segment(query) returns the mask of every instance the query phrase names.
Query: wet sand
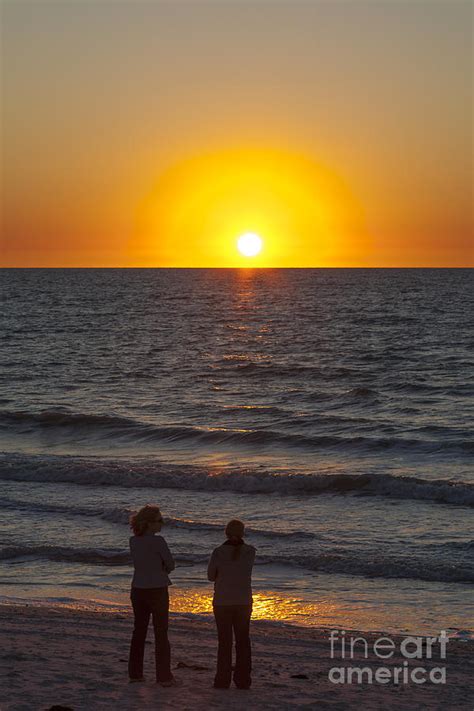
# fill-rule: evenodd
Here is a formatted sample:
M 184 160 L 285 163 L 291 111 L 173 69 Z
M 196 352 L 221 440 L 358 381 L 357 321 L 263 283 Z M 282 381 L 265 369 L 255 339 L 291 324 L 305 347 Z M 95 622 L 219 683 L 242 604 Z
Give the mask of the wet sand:
M 431 660 L 409 660 L 410 667 L 421 665 L 428 669 L 442 665 L 446 666 L 447 683 L 443 685 L 429 682 L 420 685 L 415 683 L 333 684 L 328 678 L 329 669 L 345 663 L 338 659 L 330 660 L 329 631 L 258 621 L 252 622 L 253 662 L 253 685 L 250 691 L 212 689 L 216 649 L 216 640 L 213 620 L 197 616 L 177 614 L 172 615 L 170 630 L 173 671 L 183 684 L 177 688 L 163 689 L 155 684 L 153 662 L 152 629 L 150 625 L 145 657 L 145 682 L 129 684 L 127 672 L 128 647 L 133 624 L 131 613 L 76 610 L 67 608 L 11 604 L 0 604 L 0 628 L 2 632 L 2 645 L 0 655 L 0 711 L 30 711 L 49 708 L 56 703 L 80 711 L 110 710 L 123 711 L 167 709 L 327 709 L 405 710 L 455 708 L 472 710 L 472 681 L 474 677 L 473 640 L 448 640 L 446 660 L 440 660 L 436 648 Z M 370 668 L 402 666 L 404 659 L 398 650 L 391 659 L 383 661 L 372 654 L 365 660 L 359 652 L 353 661 L 344 664 Z M 360 633 L 368 640 L 375 640 L 381 633 Z

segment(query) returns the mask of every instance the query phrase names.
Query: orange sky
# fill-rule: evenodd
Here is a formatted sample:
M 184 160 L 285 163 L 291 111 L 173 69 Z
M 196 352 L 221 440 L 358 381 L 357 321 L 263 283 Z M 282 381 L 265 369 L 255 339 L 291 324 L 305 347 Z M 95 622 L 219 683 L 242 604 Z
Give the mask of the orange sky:
M 2 3 L 2 144 L 1 265 L 14 266 L 472 266 L 474 253 L 472 238 L 472 5 L 468 2 L 364 2 L 237 2 L 110 0 L 23 1 Z M 258 257 L 246 258 L 238 253 L 235 240 L 246 230 L 261 234 L 264 246 Z

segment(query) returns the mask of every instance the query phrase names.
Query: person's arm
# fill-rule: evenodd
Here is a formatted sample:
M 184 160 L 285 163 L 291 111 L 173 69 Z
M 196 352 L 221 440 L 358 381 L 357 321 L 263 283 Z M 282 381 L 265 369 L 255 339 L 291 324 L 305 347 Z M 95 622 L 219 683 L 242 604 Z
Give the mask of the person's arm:
M 168 573 L 172 572 L 175 568 L 175 563 L 171 553 L 167 544 L 164 538 L 160 536 L 156 539 L 159 542 L 158 549 L 163 562 L 163 566 L 166 572 Z
M 254 547 L 251 554 L 251 563 L 252 567 L 253 567 L 255 559 L 256 554 L 256 550 Z
M 214 550 L 209 561 L 207 574 L 208 576 L 208 580 L 212 582 L 216 580 L 217 576 L 217 566 L 216 551 Z

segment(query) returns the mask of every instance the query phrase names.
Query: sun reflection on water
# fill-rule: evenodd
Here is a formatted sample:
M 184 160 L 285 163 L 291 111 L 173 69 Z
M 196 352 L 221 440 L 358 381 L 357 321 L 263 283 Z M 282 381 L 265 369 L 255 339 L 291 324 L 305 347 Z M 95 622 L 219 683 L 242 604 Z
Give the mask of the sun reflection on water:
M 320 624 L 334 617 L 336 612 L 336 605 L 326 600 L 315 602 L 305 601 L 297 597 L 281 596 L 271 591 L 264 591 L 253 594 L 253 605 L 252 618 L 256 619 L 286 622 L 298 622 L 302 624 L 308 624 L 309 619 L 314 620 L 313 624 Z M 207 592 L 203 592 L 196 589 L 192 590 L 170 589 L 170 608 L 172 612 L 200 614 L 212 613 L 212 596 Z

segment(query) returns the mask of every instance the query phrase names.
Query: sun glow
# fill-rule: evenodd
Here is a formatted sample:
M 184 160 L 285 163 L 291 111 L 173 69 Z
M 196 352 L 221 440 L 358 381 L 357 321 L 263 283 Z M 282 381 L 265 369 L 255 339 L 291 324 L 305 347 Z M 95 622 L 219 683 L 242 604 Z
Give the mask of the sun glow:
M 263 242 L 260 236 L 252 232 L 248 232 L 243 234 L 238 238 L 237 242 L 237 246 L 240 253 L 247 257 L 253 257 L 257 255 L 261 251 L 263 246 Z
M 137 210 L 137 229 L 130 243 L 130 250 L 143 266 L 184 267 L 248 267 L 250 259 L 253 267 L 336 266 L 340 264 L 363 259 L 368 245 L 360 206 L 341 177 L 331 170 L 303 155 L 274 150 L 242 148 L 198 155 L 171 166 L 159 179 Z

